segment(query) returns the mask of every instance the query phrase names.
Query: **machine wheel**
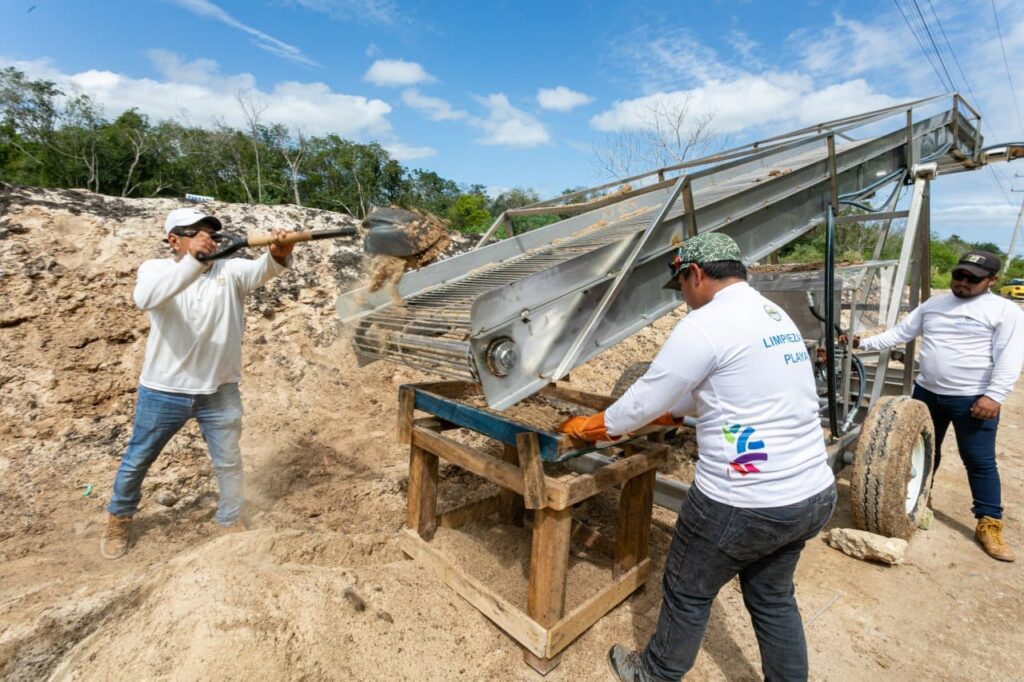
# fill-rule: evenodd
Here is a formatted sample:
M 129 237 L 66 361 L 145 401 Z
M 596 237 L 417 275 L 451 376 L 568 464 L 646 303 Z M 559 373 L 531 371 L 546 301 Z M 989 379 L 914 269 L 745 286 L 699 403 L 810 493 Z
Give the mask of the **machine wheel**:
M 863 425 L 858 441 L 853 463 L 850 489 L 851 507 L 856 525 L 863 530 L 891 537 L 909 539 L 917 527 L 917 523 L 928 502 L 934 465 L 935 445 L 934 429 L 926 404 L 906 396 L 887 396 L 881 398 L 870 411 Z
M 636 362 L 626 368 L 622 373 L 613 386 L 611 393 L 611 397 L 617 399 L 621 397 L 631 385 L 644 375 L 650 366 L 651 362 L 647 361 Z

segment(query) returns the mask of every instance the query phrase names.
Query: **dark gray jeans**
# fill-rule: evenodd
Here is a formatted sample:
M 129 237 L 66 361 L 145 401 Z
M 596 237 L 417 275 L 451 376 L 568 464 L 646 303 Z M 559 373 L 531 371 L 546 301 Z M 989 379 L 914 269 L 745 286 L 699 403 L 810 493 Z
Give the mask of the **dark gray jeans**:
M 806 680 L 809 672 L 802 621 L 794 595 L 793 575 L 805 542 L 815 536 L 830 518 L 836 505 L 836 487 L 831 487 L 798 503 L 782 507 L 753 509 L 735 508 L 713 500 L 693 487 L 682 505 L 666 561 L 663 583 L 663 601 L 657 628 L 643 655 L 645 672 L 654 680 L 679 680 L 693 666 L 703 637 L 713 601 L 722 587 L 737 574 L 759 646 L 765 680 Z

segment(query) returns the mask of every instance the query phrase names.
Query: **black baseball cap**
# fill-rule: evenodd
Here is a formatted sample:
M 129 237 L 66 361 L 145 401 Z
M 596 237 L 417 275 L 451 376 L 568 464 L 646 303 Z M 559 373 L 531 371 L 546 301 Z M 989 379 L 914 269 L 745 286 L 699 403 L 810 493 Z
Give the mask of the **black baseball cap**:
M 996 275 L 999 271 L 1001 267 L 1001 261 L 999 257 L 991 252 L 980 250 L 974 250 L 966 253 L 961 257 L 954 270 L 964 270 L 975 276 L 982 277 L 990 277 Z

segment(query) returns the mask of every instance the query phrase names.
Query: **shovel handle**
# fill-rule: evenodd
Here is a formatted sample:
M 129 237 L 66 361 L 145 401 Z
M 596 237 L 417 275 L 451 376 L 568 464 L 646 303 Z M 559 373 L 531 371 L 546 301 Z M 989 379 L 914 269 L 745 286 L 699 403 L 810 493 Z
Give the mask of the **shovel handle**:
M 326 230 L 288 232 L 280 241 L 283 243 L 296 243 L 306 241 L 349 236 L 353 236 L 357 234 L 356 228 L 352 227 L 346 227 Z M 275 241 L 272 235 L 268 234 L 262 235 L 255 235 L 247 237 L 247 242 L 249 247 L 267 246 L 271 244 Z

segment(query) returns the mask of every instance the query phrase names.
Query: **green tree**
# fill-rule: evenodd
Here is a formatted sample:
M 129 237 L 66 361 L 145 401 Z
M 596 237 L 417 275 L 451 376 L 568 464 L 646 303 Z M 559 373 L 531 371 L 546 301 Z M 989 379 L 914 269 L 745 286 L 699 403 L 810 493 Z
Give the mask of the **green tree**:
M 403 191 L 398 200 L 399 204 L 406 207 L 421 209 L 439 216 L 446 216 L 461 194 L 458 184 L 451 180 L 446 179 L 434 172 L 416 168 L 405 175 L 403 183 Z
M 483 194 L 477 193 L 469 193 L 460 195 L 447 214 L 453 228 L 468 233 L 481 233 L 489 227 L 493 219 L 487 208 L 487 201 Z

